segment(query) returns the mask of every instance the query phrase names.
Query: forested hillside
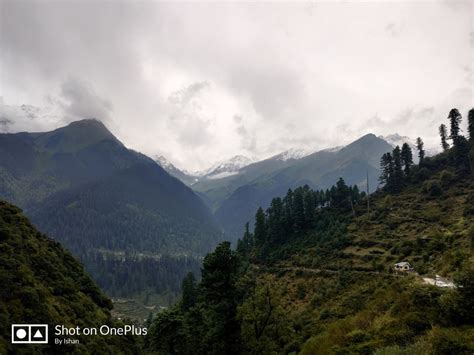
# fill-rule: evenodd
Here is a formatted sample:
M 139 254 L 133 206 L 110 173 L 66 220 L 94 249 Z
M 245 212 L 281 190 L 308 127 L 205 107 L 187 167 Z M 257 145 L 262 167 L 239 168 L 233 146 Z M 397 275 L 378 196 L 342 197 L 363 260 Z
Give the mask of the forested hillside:
M 57 242 L 36 230 L 18 208 L 1 200 L 0 203 L 0 353 L 36 354 L 41 353 L 64 353 L 73 351 L 77 353 L 121 353 L 125 348 L 130 352 L 140 353 L 140 349 L 132 337 L 80 337 L 80 345 L 58 346 L 52 345 L 17 345 L 13 348 L 10 340 L 11 332 L 11 324 L 49 324 L 52 337 L 52 325 L 61 324 L 70 327 L 97 327 L 103 325 L 119 325 L 110 317 L 111 302 L 100 290 L 85 272 L 81 264 Z
M 222 232 L 215 222 L 210 211 L 197 195 L 177 179 L 172 177 L 150 158 L 128 149 L 99 121 L 90 119 L 75 122 L 51 132 L 35 133 L 0 134 L 0 197 L 18 205 L 38 228 L 60 242 L 82 261 L 92 276 L 110 295 L 125 297 L 141 294 L 165 293 L 172 296 L 178 294 L 180 280 L 189 271 L 196 271 L 203 255 L 213 248 L 222 238 Z M 116 269 L 117 262 L 122 262 L 122 268 Z M 131 277 L 140 273 L 143 277 Z
M 209 199 L 215 209 L 215 217 L 225 228 L 231 240 L 235 240 L 243 233 L 243 226 L 247 221 L 251 220 L 256 209 L 260 206 L 267 209 L 273 197 L 283 197 L 289 188 L 293 189 L 306 184 L 313 188 L 320 189 L 326 189 L 332 186 L 339 177 L 343 177 L 351 185 L 357 184 L 365 191 L 367 175 L 374 183 L 369 187 L 371 192 L 375 190 L 377 185 L 375 182 L 380 174 L 378 163 L 380 156 L 393 148 L 388 143 L 372 134 L 368 134 L 339 149 L 319 151 L 299 159 L 282 160 L 279 156 L 247 166 L 240 171 L 238 175 L 232 176 L 225 179 L 204 182 L 193 185 L 193 189 L 199 191 Z
M 474 110 L 470 111 L 468 117 L 469 140 L 460 134 L 461 114 L 455 108 L 449 113 L 450 133 L 448 138 L 445 129 L 440 129 L 444 152 L 432 158 L 425 157 L 422 139 L 418 139 L 416 153 L 406 144 L 381 157 L 381 189 L 369 196 L 365 196 L 353 186 L 348 186 L 342 178 L 328 191 L 315 191 L 306 186 L 288 192 L 284 198 L 275 198 L 267 210 L 259 209 L 255 217 L 255 229 L 252 234 L 248 227 L 235 252 L 225 242 L 205 258 L 201 283 L 197 284 L 191 274 L 184 279 L 182 302 L 155 318 L 147 346 L 159 353 L 200 354 L 244 353 L 255 354 L 279 353 L 326 354 L 470 354 L 474 351 L 474 148 Z M 398 262 L 408 262 L 414 269 L 406 272 L 394 270 Z M 419 165 L 413 165 L 413 154 L 419 155 Z

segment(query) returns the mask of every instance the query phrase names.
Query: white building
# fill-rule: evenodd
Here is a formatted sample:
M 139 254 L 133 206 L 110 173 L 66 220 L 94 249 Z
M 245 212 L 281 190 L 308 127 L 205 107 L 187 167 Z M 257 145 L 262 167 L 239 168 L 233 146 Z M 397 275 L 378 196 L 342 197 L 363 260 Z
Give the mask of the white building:
M 410 263 L 405 261 L 404 262 L 400 262 L 395 264 L 393 268 L 395 271 L 404 272 L 410 272 L 414 270 Z

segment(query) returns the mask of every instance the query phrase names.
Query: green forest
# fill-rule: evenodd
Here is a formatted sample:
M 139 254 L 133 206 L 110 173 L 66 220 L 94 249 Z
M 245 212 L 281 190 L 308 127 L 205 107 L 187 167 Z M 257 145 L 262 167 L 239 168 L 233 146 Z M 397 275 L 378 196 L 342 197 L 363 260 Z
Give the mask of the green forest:
M 145 345 L 147 351 L 160 354 L 379 354 L 472 354 L 474 347 L 474 109 L 468 112 L 468 137 L 463 136 L 459 128 L 462 118 L 458 110 L 454 109 L 448 114 L 449 130 L 443 124 L 439 129 L 443 152 L 433 157 L 426 157 L 422 138 L 417 138 L 416 153 L 406 144 L 381 157 L 381 186 L 374 194 L 366 195 L 355 186 L 347 186 L 342 178 L 327 191 L 315 191 L 306 186 L 288 192 L 284 198 L 275 198 L 267 210 L 259 209 L 256 214 L 253 233 L 248 226 L 235 251 L 225 241 L 204 258 L 201 281 L 197 283 L 193 274 L 187 275 L 182 284 L 182 297 L 179 303 L 155 317 Z M 454 287 L 443 288 L 428 284 L 425 280 L 439 275 L 454 281 Z M 394 272 L 394 264 L 402 261 L 409 262 L 415 270 L 404 273 Z M 418 164 L 413 164 L 414 154 L 418 154 Z
M 128 353 L 136 353 L 140 351 L 140 346 L 132 336 L 120 337 L 80 337 L 80 344 L 57 346 L 53 344 L 43 345 L 12 345 L 10 341 L 11 333 L 11 324 L 62 324 L 68 327 L 95 327 L 103 325 L 118 326 L 122 324 L 111 317 L 112 302 L 102 292 L 87 274 L 81 264 L 57 242 L 36 230 L 18 208 L 0 200 L 0 354 L 6 354 L 75 353 L 79 354 L 100 353 L 118 354 L 127 349 Z

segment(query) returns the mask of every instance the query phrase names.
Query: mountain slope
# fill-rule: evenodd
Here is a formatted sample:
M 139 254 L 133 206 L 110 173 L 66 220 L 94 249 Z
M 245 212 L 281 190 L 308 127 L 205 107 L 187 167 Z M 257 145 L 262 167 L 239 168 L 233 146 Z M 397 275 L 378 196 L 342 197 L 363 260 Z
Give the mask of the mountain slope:
M 95 279 L 113 278 L 118 290 L 121 284 L 116 273 L 98 274 L 102 271 L 97 266 L 98 258 L 109 260 L 120 255 L 145 254 L 150 257 L 164 255 L 180 257 L 187 255 L 198 259 L 215 245 L 222 237 L 222 232 L 215 222 L 208 208 L 196 194 L 177 179 L 171 176 L 150 158 L 127 148 L 101 123 L 95 120 L 82 120 L 51 132 L 7 134 L 0 134 L 0 197 L 19 205 L 37 226 L 54 238 L 60 241 L 85 263 L 86 268 L 92 272 Z M 133 287 L 137 292 L 149 287 L 152 291 L 155 286 L 140 282 L 140 287 Z M 137 269 L 142 260 L 134 258 Z M 179 287 L 172 287 L 172 292 L 179 292 Z
M 276 197 L 266 211 L 258 210 L 255 216 L 256 224 L 254 234 L 247 231 L 233 254 L 228 245 L 221 244 L 205 260 L 206 276 L 198 286 L 189 283 L 181 303 L 156 319 L 151 330 L 150 343 L 153 350 L 180 348 L 180 353 L 213 353 L 213 349 L 232 348 L 237 353 L 364 354 L 425 355 L 454 354 L 471 354 L 474 350 L 474 170 L 467 152 L 474 154 L 473 140 L 467 150 L 454 148 L 433 158 L 425 158 L 422 163 L 392 177 L 399 185 L 387 185 L 370 196 L 370 209 L 367 208 L 367 197 L 348 187 L 341 178 L 328 193 L 301 187 L 281 198 Z M 206 337 L 227 331 L 228 336 L 215 339 L 212 349 L 207 349 Z M 415 269 L 407 272 L 395 269 L 400 262 L 409 263 Z M 215 316 L 216 322 L 207 324 L 207 317 Z
M 52 336 L 52 326 L 62 323 L 66 326 L 95 327 L 114 324 L 110 317 L 111 301 L 105 297 L 85 272 L 82 266 L 59 244 L 36 230 L 22 214 L 21 210 L 1 200 L 0 203 L 0 285 L 0 353 L 16 352 L 31 353 L 78 352 L 95 352 L 101 348 L 117 353 L 127 346 L 131 351 L 139 349 L 130 338 L 117 339 L 111 338 L 106 340 L 95 337 L 81 337 L 80 344 L 73 347 L 49 345 L 35 346 L 30 345 L 13 347 L 10 341 L 11 323 L 50 324 L 50 340 Z
M 378 183 L 380 156 L 393 148 L 387 143 L 373 134 L 369 134 L 340 149 L 320 151 L 292 162 L 287 166 L 261 175 L 246 184 L 239 187 L 226 199 L 222 203 L 215 213 L 217 219 L 225 228 L 229 236 L 238 237 L 242 235 L 244 224 L 248 221 L 252 221 L 256 206 L 268 207 L 272 198 L 276 196 L 282 196 L 288 189 L 307 184 L 312 188 L 325 189 L 331 186 L 339 177 L 343 177 L 349 185 L 357 185 L 364 190 L 368 173 L 370 190 L 374 191 Z
M 176 177 L 177 178 L 184 183 L 189 186 L 193 184 L 197 181 L 198 177 L 190 173 L 180 170 L 164 157 L 165 156 L 159 155 L 161 156 L 155 156 L 154 160 L 167 172 L 172 176 Z

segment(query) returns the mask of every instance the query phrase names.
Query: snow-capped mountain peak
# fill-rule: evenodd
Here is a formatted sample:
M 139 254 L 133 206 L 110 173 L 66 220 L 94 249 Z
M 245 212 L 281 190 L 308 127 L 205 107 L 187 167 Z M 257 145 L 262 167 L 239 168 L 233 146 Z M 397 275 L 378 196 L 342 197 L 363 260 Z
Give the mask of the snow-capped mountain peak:
M 292 148 L 288 150 L 275 156 L 274 157 L 275 160 L 285 161 L 292 160 L 297 160 L 309 155 L 315 151 L 311 150 L 305 149 Z
M 208 169 L 204 171 L 195 174 L 199 176 L 204 176 L 210 179 L 216 179 L 237 174 L 239 170 L 250 164 L 255 161 L 245 156 L 237 155 L 227 160 L 222 161 L 215 164 Z
M 211 179 L 213 178 L 218 179 L 227 176 L 234 175 L 241 169 L 254 162 L 249 158 L 242 155 L 237 155 L 229 159 L 215 164 L 205 171 L 205 176 Z
M 158 155 L 154 157 L 154 159 L 160 166 L 166 170 L 170 169 L 175 168 L 173 164 L 162 155 Z

